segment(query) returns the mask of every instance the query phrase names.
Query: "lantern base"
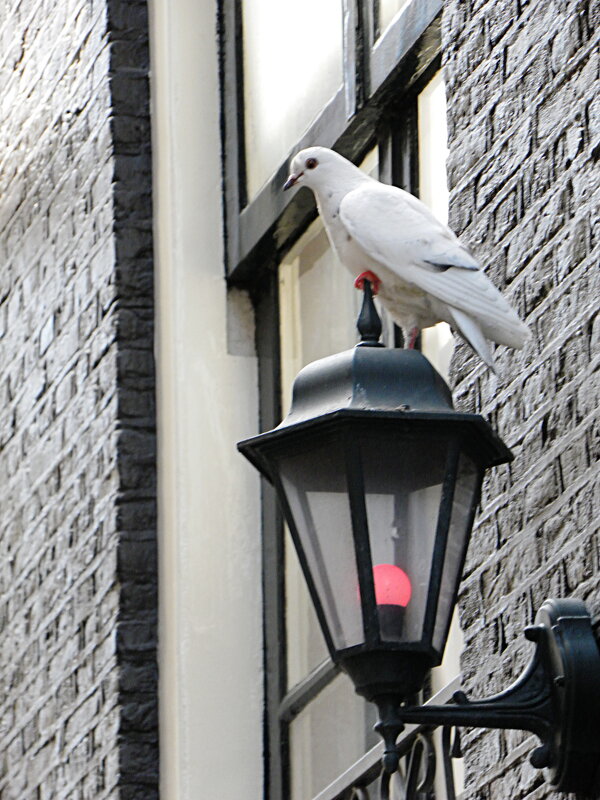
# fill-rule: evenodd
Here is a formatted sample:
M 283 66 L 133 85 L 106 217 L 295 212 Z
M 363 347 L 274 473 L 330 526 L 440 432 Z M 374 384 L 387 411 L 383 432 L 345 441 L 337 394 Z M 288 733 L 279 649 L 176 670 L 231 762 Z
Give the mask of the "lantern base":
M 378 698 L 393 696 L 398 705 L 420 691 L 428 671 L 437 664 L 431 654 L 402 651 L 369 651 L 346 656 L 340 660 L 341 667 L 349 676 L 353 682 L 357 693 L 372 702 L 377 702 Z

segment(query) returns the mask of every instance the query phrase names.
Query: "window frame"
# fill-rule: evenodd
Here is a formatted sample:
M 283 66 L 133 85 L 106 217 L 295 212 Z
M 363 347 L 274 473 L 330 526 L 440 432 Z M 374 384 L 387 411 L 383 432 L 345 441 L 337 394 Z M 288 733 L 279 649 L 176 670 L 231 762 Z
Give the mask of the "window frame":
M 400 11 L 381 36 L 375 38 L 374 6 L 371 0 L 343 0 L 343 69 L 344 83 L 303 135 L 290 149 L 286 157 L 253 199 L 248 203 L 245 184 L 245 162 L 243 36 L 241 0 L 220 0 L 219 29 L 220 46 L 222 169 L 224 206 L 226 278 L 230 284 L 241 286 L 252 284 L 268 256 L 285 254 L 316 214 L 315 205 L 310 191 L 300 191 L 290 197 L 280 190 L 286 178 L 290 157 L 300 149 L 315 143 L 334 148 L 352 161 L 360 160 L 377 139 L 377 132 L 400 113 L 404 95 L 430 71 L 432 62 L 441 58 L 441 13 L 444 0 L 413 0 Z
M 247 290 L 254 301 L 259 378 L 259 424 L 262 431 L 276 426 L 281 418 L 278 264 L 317 215 L 313 194 L 305 189 L 291 194 L 280 191 L 287 176 L 290 157 L 299 150 L 314 143 L 329 146 L 358 163 L 374 145 L 379 148 L 379 178 L 418 195 L 418 93 L 441 66 L 441 13 L 444 0 L 413 0 L 399 12 L 380 37 L 376 29 L 377 0 L 343 0 L 343 84 L 251 202 L 246 194 L 242 0 L 219 0 L 222 161 L 225 275 L 228 285 Z M 264 718 L 265 798 L 279 800 L 290 797 L 289 727 L 295 717 L 333 680 L 340 670 L 327 660 L 292 688 L 287 691 L 285 608 L 284 540 L 283 522 L 272 487 L 261 479 L 262 523 L 264 666 L 265 713 Z M 378 770 L 379 752 L 375 747 L 316 797 L 320 800 L 343 796 L 353 786 Z

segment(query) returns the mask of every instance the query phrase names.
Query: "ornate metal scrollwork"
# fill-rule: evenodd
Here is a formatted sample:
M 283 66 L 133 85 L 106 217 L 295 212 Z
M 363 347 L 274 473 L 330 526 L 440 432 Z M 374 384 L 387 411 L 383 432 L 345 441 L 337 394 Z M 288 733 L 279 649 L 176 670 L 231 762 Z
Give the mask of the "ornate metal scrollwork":
M 361 787 L 353 787 L 349 800 L 370 800 L 368 789 Z
M 352 794 L 350 796 L 350 800 L 372 800 L 369 796 L 369 790 L 362 786 L 354 786 L 352 790 Z
M 404 793 L 404 800 L 417 800 L 421 794 L 429 792 L 433 789 L 436 767 L 436 753 L 431 731 L 427 731 L 417 736 L 409 753 L 405 758 L 406 768 L 397 772 L 399 778 L 396 782 L 401 784 L 401 789 Z
M 391 774 L 383 771 L 381 777 L 381 800 L 425 800 L 434 789 L 434 785 L 438 760 L 433 735 L 433 730 L 425 730 L 415 736 L 409 749 L 401 756 L 398 770 Z M 451 762 L 453 745 L 450 735 L 450 728 L 446 728 L 442 737 L 442 762 L 444 766 L 444 777 L 447 799 L 452 800 L 456 797 L 453 773 Z

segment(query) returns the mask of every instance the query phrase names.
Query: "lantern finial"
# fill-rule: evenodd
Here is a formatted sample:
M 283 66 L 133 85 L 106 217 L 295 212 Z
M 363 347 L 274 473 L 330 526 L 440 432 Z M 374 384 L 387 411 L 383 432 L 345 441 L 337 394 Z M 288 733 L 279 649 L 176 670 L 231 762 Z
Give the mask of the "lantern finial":
M 363 292 L 363 301 L 356 325 L 361 338 L 357 346 L 384 347 L 379 341 L 382 331 L 382 327 L 381 320 L 374 304 L 372 287 L 369 279 L 365 278 L 361 281 Z

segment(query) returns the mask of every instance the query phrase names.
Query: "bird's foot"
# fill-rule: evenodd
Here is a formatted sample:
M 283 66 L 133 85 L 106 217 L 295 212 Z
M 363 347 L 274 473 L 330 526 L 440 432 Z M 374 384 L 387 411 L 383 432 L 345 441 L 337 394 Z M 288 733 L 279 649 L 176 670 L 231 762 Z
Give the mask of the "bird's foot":
M 375 296 L 378 293 L 381 281 L 377 275 L 370 270 L 367 270 L 358 275 L 354 283 L 355 288 L 364 291 L 364 283 L 367 279 L 371 284 L 372 292 Z
M 415 326 L 410 330 L 409 335 L 408 349 L 414 349 L 418 338 L 420 334 L 420 328 Z

